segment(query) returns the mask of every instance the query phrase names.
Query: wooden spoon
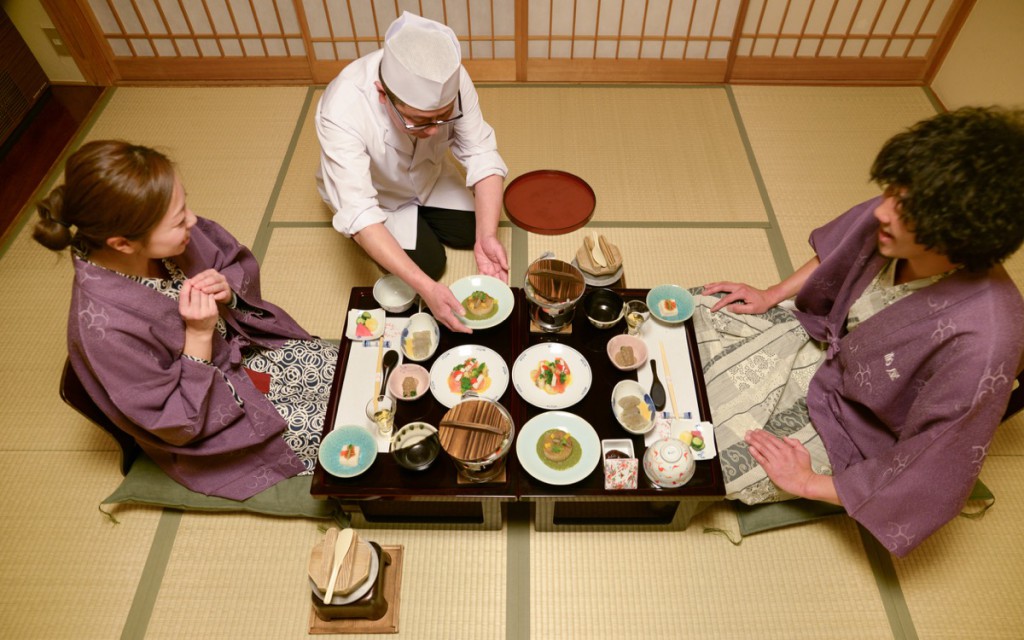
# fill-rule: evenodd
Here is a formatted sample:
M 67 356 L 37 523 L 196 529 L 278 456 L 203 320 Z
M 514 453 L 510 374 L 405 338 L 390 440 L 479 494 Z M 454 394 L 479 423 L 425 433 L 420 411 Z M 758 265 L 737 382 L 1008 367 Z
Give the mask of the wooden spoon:
M 350 527 L 339 532 L 336 540 L 328 584 L 324 596 L 324 603 L 329 605 L 333 599 L 334 593 L 339 571 L 344 560 L 352 544 L 354 532 Z

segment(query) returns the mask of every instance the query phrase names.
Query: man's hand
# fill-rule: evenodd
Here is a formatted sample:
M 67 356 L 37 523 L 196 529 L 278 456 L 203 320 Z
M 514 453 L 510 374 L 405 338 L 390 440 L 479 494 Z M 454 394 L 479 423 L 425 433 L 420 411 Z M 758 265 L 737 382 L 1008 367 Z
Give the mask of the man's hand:
M 704 286 L 701 294 L 706 295 L 712 295 L 723 292 L 727 293 L 710 310 L 716 312 L 725 307 L 734 313 L 745 314 L 763 314 L 775 304 L 774 299 L 764 290 L 757 289 L 747 284 L 730 282 L 716 282 Z
M 744 438 L 753 457 L 764 470 L 772 482 L 781 490 L 796 496 L 840 504 L 832 476 L 816 474 L 813 470 L 809 452 L 798 440 L 791 438 L 779 438 L 764 430 L 757 429 L 748 431 Z
M 474 246 L 474 253 L 480 274 L 491 276 L 496 278 L 507 284 L 509 277 L 509 267 L 506 253 L 504 248 L 496 236 L 491 235 L 478 239 Z
M 463 306 L 446 285 L 435 282 L 420 296 L 430 309 L 433 316 L 438 322 L 454 332 L 463 333 L 472 333 L 472 330 L 458 319 L 466 314 Z

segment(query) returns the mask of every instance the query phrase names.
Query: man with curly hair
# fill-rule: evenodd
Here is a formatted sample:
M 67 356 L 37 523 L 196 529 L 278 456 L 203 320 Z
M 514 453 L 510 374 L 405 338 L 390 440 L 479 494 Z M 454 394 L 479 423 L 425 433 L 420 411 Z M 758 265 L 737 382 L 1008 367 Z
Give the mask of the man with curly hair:
M 1024 300 L 1001 264 L 1024 242 L 1024 112 L 989 108 L 965 108 L 924 120 L 887 141 L 871 167 L 871 179 L 884 189 L 881 196 L 857 206 L 810 234 L 816 256 L 780 283 L 763 290 L 732 281 L 709 284 L 700 292 L 695 319 L 728 495 L 749 503 L 803 497 L 839 504 L 892 552 L 902 557 L 961 511 L 974 485 L 1022 364 L 1024 345 Z M 795 312 L 775 306 L 795 296 Z

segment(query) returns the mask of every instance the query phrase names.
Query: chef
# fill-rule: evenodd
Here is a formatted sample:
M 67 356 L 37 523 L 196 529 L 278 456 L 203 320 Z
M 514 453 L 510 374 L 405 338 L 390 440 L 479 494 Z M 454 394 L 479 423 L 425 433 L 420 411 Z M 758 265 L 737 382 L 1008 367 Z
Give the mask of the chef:
M 353 61 L 328 86 L 316 109 L 315 122 L 322 153 L 317 179 L 319 193 L 332 210 L 334 229 L 353 239 L 385 270 L 397 275 L 416 290 L 438 321 L 454 331 L 471 332 L 459 319 L 464 313 L 461 303 L 439 280 L 447 264 L 444 245 L 456 248 L 473 248 L 479 272 L 508 282 L 508 257 L 496 234 L 507 168 L 497 150 L 495 132 L 482 118 L 477 92 L 461 63 L 460 45 L 453 31 L 445 25 L 405 12 L 387 28 L 383 48 Z M 464 172 L 451 161 L 451 156 L 458 160 Z

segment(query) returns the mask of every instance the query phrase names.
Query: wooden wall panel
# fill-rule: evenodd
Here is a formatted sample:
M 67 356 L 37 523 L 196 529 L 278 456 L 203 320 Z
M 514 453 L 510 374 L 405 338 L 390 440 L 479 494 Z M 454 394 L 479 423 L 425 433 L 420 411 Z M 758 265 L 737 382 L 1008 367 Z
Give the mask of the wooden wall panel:
M 404 10 L 448 23 L 459 37 L 465 64 L 476 80 L 536 82 L 726 82 L 922 83 L 934 71 L 975 0 L 65 0 L 42 0 L 68 43 L 82 42 L 72 50 L 84 73 L 99 84 L 154 82 L 228 82 L 327 83 L 351 60 L 380 48 L 386 27 Z

